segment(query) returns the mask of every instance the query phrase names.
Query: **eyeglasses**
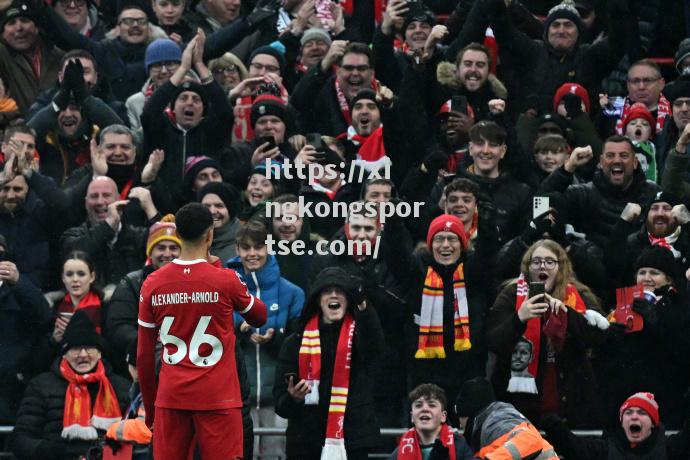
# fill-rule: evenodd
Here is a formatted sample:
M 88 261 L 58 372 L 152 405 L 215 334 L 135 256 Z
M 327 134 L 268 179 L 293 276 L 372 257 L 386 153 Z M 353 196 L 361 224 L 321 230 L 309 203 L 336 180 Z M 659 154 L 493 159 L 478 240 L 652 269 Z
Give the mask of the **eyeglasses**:
M 277 73 L 280 71 L 280 67 L 272 65 L 265 65 L 260 63 L 256 63 L 254 62 L 250 64 L 250 67 L 254 68 L 255 70 L 260 71 L 265 70 L 270 73 Z
M 660 80 L 662 78 L 660 77 L 655 77 L 653 78 L 647 77 L 643 78 L 638 78 L 628 79 L 627 82 L 632 85 L 635 86 L 639 86 L 640 84 L 644 84 L 644 86 L 648 86 Z
M 212 73 L 219 75 L 219 74 L 228 73 L 237 73 L 239 68 L 235 65 L 227 65 L 229 66 L 222 67 L 218 67 L 212 70 Z
M 86 0 L 58 0 L 58 2 L 57 3 L 64 7 L 74 6 L 75 7 L 82 7 L 86 5 Z
M 150 70 L 152 70 L 155 72 L 160 72 L 164 66 L 169 72 L 173 72 L 176 70 L 180 67 L 180 62 L 169 61 L 167 62 L 162 62 L 150 65 Z
M 74 357 L 78 356 L 81 352 L 82 350 L 86 352 L 88 355 L 92 356 L 98 352 L 98 348 L 90 346 L 75 346 L 68 349 L 67 354 Z
M 370 65 L 342 65 L 341 67 L 344 71 L 349 72 L 354 72 L 355 70 L 360 73 L 362 73 L 370 69 Z
M 135 24 L 142 26 L 147 24 L 148 23 L 148 19 L 147 17 L 144 17 L 140 18 L 122 18 L 119 22 L 118 24 L 121 25 L 123 24 L 127 26 L 132 26 Z
M 441 244 L 445 242 L 446 241 L 451 244 L 459 243 L 460 240 L 458 236 L 456 235 L 442 236 L 444 235 L 436 235 L 432 238 L 432 242 Z
M 537 258 L 539 257 L 531 259 L 530 263 L 531 267 L 536 268 L 540 268 L 543 264 L 547 269 L 551 269 L 555 268 L 558 264 L 558 260 L 551 258 Z

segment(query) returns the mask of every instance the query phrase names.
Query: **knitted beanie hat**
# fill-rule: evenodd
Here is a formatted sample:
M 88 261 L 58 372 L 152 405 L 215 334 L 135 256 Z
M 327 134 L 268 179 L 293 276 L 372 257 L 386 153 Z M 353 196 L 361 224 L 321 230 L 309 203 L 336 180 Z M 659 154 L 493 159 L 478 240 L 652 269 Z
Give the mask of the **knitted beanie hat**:
M 622 120 L 622 127 L 624 132 L 629 123 L 636 119 L 641 118 L 646 120 L 649 124 L 652 129 L 653 134 L 656 123 L 651 113 L 643 103 L 637 102 L 632 105 L 625 113 L 625 115 Z
M 259 118 L 266 115 L 272 115 L 278 117 L 287 127 L 290 126 L 290 115 L 287 106 L 280 97 L 275 96 L 267 93 L 258 96 L 254 101 L 251 110 L 250 118 L 252 127 L 254 128 Z
M 636 407 L 643 409 L 650 417 L 654 426 L 658 426 L 659 422 L 659 408 L 654 396 L 654 394 L 646 392 L 639 392 L 629 397 L 621 406 L 619 412 L 619 419 L 622 421 L 623 414 L 627 408 Z
M 455 409 L 458 416 L 463 417 L 474 417 L 490 404 L 496 401 L 496 398 L 491 383 L 486 379 L 482 377 L 477 377 L 463 383 L 461 387 L 455 402 Z
M 80 309 L 75 312 L 69 322 L 64 333 L 61 348 L 62 354 L 65 354 L 70 348 L 79 346 L 92 347 L 102 350 L 103 345 L 100 337 L 93 323 L 84 309 Z
M 690 56 L 690 38 L 684 38 L 680 43 L 677 51 L 675 54 L 674 60 L 675 66 L 679 74 L 683 74 L 682 70 L 681 65 L 683 61 L 686 57 Z
M 434 219 L 430 224 L 426 240 L 429 250 L 431 250 L 433 237 L 438 233 L 443 231 L 455 233 L 460 238 L 461 246 L 463 250 L 467 248 L 468 238 L 463 224 L 455 215 L 443 214 Z
M 183 172 L 183 182 L 186 187 L 191 189 L 192 184 L 196 178 L 197 174 L 207 167 L 212 167 L 219 171 L 222 178 L 222 168 L 218 161 L 206 156 L 189 156 L 186 161 Z
M 585 106 L 585 111 L 589 113 L 590 107 L 590 102 L 589 95 L 586 89 L 582 86 L 576 83 L 564 83 L 556 92 L 553 99 L 553 111 L 556 112 L 559 104 L 565 95 L 569 93 L 574 94 L 580 98 L 584 102 Z
M 558 19 L 566 19 L 572 21 L 577 27 L 580 32 L 582 29 L 582 23 L 580 15 L 575 6 L 574 2 L 571 0 L 564 0 L 550 9 L 544 24 L 544 33 L 543 37 L 545 42 L 547 41 L 549 28 L 552 22 Z
M 280 68 L 279 72 L 282 75 L 285 69 L 286 63 L 283 53 L 279 50 L 273 46 L 267 45 L 256 48 L 252 53 L 249 58 L 248 63 L 251 65 L 252 60 L 258 55 L 263 54 L 270 55 L 276 59 Z
M 153 249 L 160 241 L 171 241 L 175 243 L 179 246 L 181 246 L 181 241 L 176 231 L 175 218 L 174 214 L 166 214 L 160 221 L 153 224 L 150 228 L 146 246 L 146 254 L 149 258 Z
M 306 30 L 299 41 L 302 47 L 308 42 L 312 40 L 319 40 L 330 46 L 332 42 L 332 40 L 328 32 L 325 29 L 313 27 Z
M 145 66 L 148 73 L 150 66 L 158 63 L 171 62 L 181 62 L 182 51 L 179 45 L 171 39 L 165 38 L 160 38 L 155 40 L 147 46 L 145 53 Z

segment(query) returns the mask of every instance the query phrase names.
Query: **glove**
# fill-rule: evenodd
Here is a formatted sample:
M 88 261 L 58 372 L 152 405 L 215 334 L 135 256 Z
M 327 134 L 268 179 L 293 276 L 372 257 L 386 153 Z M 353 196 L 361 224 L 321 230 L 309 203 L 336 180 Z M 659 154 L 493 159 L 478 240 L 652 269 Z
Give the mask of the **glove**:
M 72 87 L 71 87 L 73 96 L 77 103 L 81 104 L 88 95 L 88 91 L 84 77 L 84 69 L 81 60 L 77 59 L 68 64 L 73 66 L 73 80 L 71 83 Z
M 534 242 L 540 239 L 545 232 L 550 232 L 553 224 L 551 220 L 548 217 L 552 212 L 549 210 L 534 218 L 523 231 L 520 238 L 521 238 L 522 242 L 529 246 Z
M 277 15 L 282 3 L 277 0 L 259 0 L 256 5 L 253 11 L 247 16 L 246 21 L 250 28 L 254 29 L 261 23 L 274 16 Z
M 57 107 L 59 111 L 64 111 L 67 107 L 69 103 L 70 99 L 70 94 L 68 90 L 61 88 L 53 97 L 52 101 Z
M 496 212 L 496 208 L 493 202 L 487 195 L 481 193 L 477 195 L 477 202 L 478 218 L 484 221 L 495 219 Z
M 557 413 L 550 412 L 545 414 L 541 417 L 540 425 L 542 429 L 546 431 L 550 429 L 554 429 L 563 424 L 563 421 Z
M 445 447 L 440 439 L 436 439 L 432 448 L 432 452 L 430 458 L 441 460 L 450 460 L 450 455 L 448 450 L 449 449 Z
M 633 301 L 632 309 L 636 312 L 641 315 L 644 321 L 644 328 L 654 328 L 658 323 L 658 318 L 655 306 L 645 299 L 641 298 L 638 298 Z
M 435 150 L 424 158 L 423 164 L 429 173 L 435 176 L 438 172 L 438 170 L 443 168 L 447 166 L 448 161 L 448 157 L 443 151 L 439 150 Z
M 596 311 L 589 309 L 585 311 L 584 316 L 587 321 L 588 325 L 596 327 L 602 330 L 607 330 L 610 326 L 611 323 L 602 315 Z
M 614 347 L 621 347 L 625 335 L 626 327 L 627 325 L 615 322 L 611 322 L 608 327 L 607 332 L 606 338 L 607 346 Z
M 574 94 L 568 93 L 563 98 L 564 104 L 568 118 L 573 119 L 579 116 L 582 112 L 582 101 L 579 97 Z

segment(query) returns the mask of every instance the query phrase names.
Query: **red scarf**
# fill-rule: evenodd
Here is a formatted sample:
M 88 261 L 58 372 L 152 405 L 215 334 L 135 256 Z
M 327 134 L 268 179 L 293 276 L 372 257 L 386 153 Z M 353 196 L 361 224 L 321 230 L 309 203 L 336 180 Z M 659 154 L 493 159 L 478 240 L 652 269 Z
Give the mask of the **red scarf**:
M 382 18 L 383 11 L 385 10 L 387 1 L 385 0 L 373 0 L 374 4 L 374 18 L 377 25 L 381 22 Z M 345 14 L 352 15 L 354 12 L 354 4 L 355 0 L 339 0 L 342 6 Z
M 681 229 L 679 226 L 673 233 L 664 237 L 654 237 L 651 233 L 647 232 L 649 241 L 651 246 L 658 245 L 666 248 L 670 250 L 673 254 L 675 258 L 680 258 L 680 253 L 673 245 L 678 239 Z
M 331 387 L 331 395 L 328 412 L 325 443 L 321 458 L 334 459 L 345 458 L 344 437 L 344 422 L 348 393 L 355 322 L 352 316 L 347 312 L 343 319 L 338 340 Z M 306 405 L 315 405 L 319 403 L 319 395 L 318 391 L 321 375 L 321 349 L 319 327 L 319 315 L 314 315 L 307 323 L 304 331 L 299 354 L 299 379 L 305 379 L 311 386 L 311 391 L 304 400 Z
M 66 294 L 62 302 L 56 307 L 55 312 L 56 314 L 65 313 L 73 313 L 78 310 L 85 309 L 85 312 L 94 325 L 98 334 L 101 334 L 101 318 L 102 320 L 101 299 L 93 291 L 89 291 L 79 302 L 76 307 L 73 304 L 70 294 Z
M 532 348 L 531 359 L 527 369 L 529 376 L 512 376 L 509 383 L 508 392 L 515 393 L 536 393 L 536 377 L 538 373 L 542 333 L 554 342 L 564 341 L 567 327 L 567 315 L 551 315 L 548 310 L 544 317 L 544 325 L 541 318 L 535 318 L 528 320 L 523 338 L 531 344 Z M 574 285 L 569 283 L 566 288 L 566 299 L 562 301 L 566 306 L 583 315 L 586 311 L 586 306 Z M 524 301 L 529 297 L 529 286 L 522 272 L 517 281 L 516 304 L 516 311 L 518 311 Z
M 657 106 L 657 121 L 654 133 L 658 134 L 662 132 L 665 124 L 666 118 L 672 116 L 671 104 L 663 94 L 660 94 Z M 626 116 L 632 105 L 630 99 L 626 97 L 624 106 L 619 119 L 616 124 L 616 132 L 621 135 L 623 135 L 623 123 L 622 121 Z
M 335 89 L 336 95 L 341 112 L 345 120 L 348 125 L 352 125 L 352 118 L 348 101 L 339 83 L 338 78 L 334 78 Z M 374 78 L 372 78 L 371 85 L 371 89 L 377 91 L 379 85 L 378 81 Z
M 422 458 L 421 448 L 418 436 L 415 428 L 413 427 L 402 436 L 398 447 L 397 460 L 421 460 Z M 441 425 L 441 429 L 439 436 L 443 446 L 448 450 L 449 458 L 451 460 L 456 460 L 456 455 L 454 443 L 454 434 L 452 429 L 445 423 Z
M 71 439 L 94 440 L 98 438 L 97 429 L 106 430 L 114 423 L 120 421 L 122 416 L 116 394 L 110 382 L 105 373 L 103 362 L 99 360 L 94 372 L 83 374 L 77 374 L 71 367 L 64 357 L 60 363 L 60 372 L 63 378 L 69 382 L 65 397 L 62 438 Z M 87 384 L 96 382 L 100 385 L 98 391 L 92 414 L 91 399 Z
M 358 158 L 365 161 L 369 161 L 373 162 L 377 161 L 386 155 L 383 134 L 383 126 L 380 126 L 368 136 L 362 136 L 358 134 L 352 128 L 351 132 L 348 128 L 348 139 L 352 141 L 357 146 L 359 146 L 358 154 Z

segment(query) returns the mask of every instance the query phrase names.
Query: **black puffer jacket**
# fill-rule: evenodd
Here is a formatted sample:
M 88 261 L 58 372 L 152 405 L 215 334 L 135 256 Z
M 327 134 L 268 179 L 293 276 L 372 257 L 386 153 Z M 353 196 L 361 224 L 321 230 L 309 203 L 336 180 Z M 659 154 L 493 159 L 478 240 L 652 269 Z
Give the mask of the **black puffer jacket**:
M 273 392 L 276 414 L 288 419 L 286 454 L 291 458 L 318 458 L 324 444 L 336 351 L 342 322 L 324 324 L 320 319 L 319 326 L 321 349 L 321 373 L 319 391 L 319 403 L 315 405 L 307 405 L 295 401 L 287 391 L 287 384 L 283 376 L 287 373 L 299 373 L 299 351 L 306 321 L 319 310 L 318 301 L 320 292 L 330 285 L 321 278 L 315 285 L 302 313 L 300 331 L 288 337 L 281 348 Z M 348 394 L 343 429 L 345 433 L 345 447 L 348 451 L 370 449 L 379 444 L 379 430 L 371 388 L 371 383 L 367 368 L 383 349 L 383 335 L 380 322 L 375 310 L 370 307 L 363 311 L 351 306 L 350 310 L 354 315 L 356 323 L 354 335 Z M 351 304 L 353 298 L 348 294 Z
M 596 171 L 592 181 L 583 184 L 571 185 L 574 177 L 562 167 L 555 171 L 542 182 L 542 191 L 546 193 L 558 192 L 563 193 L 563 198 L 567 206 L 567 213 L 570 221 L 578 231 L 584 232 L 589 240 L 604 248 L 616 222 L 627 203 L 636 203 L 642 205 L 650 201 L 653 196 L 660 188 L 657 184 L 647 181 L 643 172 L 639 168 L 635 170 L 631 185 L 625 191 L 613 186 L 600 169 Z
M 12 450 L 19 460 L 75 460 L 80 454 L 84 454 L 99 441 L 67 441 L 61 437 L 63 422 L 65 399 L 68 383 L 61 375 L 59 369 L 60 360 L 56 360 L 50 371 L 38 376 L 30 382 L 20 406 L 14 431 L 11 440 Z M 111 373 L 106 363 L 106 373 L 115 391 L 122 414 L 126 413 L 129 402 L 128 392 L 130 385 L 126 379 Z M 95 402 L 99 384 L 93 383 L 88 386 L 92 404 Z

